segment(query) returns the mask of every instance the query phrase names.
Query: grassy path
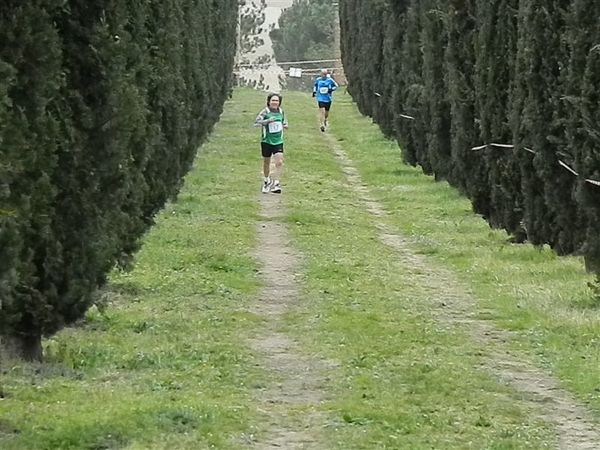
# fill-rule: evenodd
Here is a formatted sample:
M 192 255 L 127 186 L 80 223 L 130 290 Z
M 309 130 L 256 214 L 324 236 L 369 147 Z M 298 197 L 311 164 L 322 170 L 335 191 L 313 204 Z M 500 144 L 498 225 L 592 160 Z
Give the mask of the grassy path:
M 339 93 L 332 111 L 331 130 L 320 134 L 312 98 L 300 93 L 286 94 L 283 104 L 291 124 L 286 143 L 286 171 L 282 195 L 261 195 L 257 130 L 250 126 L 264 99 L 260 92 L 237 90 L 209 142 L 203 148 L 178 200 L 166 208 L 147 237 L 132 273 L 114 273 L 99 308 L 92 309 L 80 327 L 66 330 L 45 343 L 48 362 L 42 366 L 16 363 L 0 369 L 0 449 L 265 449 L 489 449 L 600 448 L 597 423 L 600 416 L 600 309 L 587 288 L 581 260 L 556 257 L 549 250 L 509 244 L 502 232 L 490 230 L 453 189 L 401 164 L 398 146 L 384 139 L 374 125 L 358 114 L 347 95 Z
M 398 234 L 381 220 L 376 219 L 388 215 L 380 203 L 373 199 L 341 145 L 333 138 L 328 136 L 329 143 L 342 167 L 350 184 L 365 207 L 374 217 L 374 224 L 380 230 L 379 238 L 383 243 L 395 250 L 400 258 L 412 273 L 413 282 L 421 284 L 427 291 L 434 308 L 432 312 L 437 321 L 452 327 L 461 326 L 467 328 L 471 339 L 485 347 L 485 356 L 482 362 L 482 367 L 495 376 L 508 384 L 523 396 L 529 398 L 538 416 L 555 427 L 558 431 L 559 447 L 567 449 L 592 449 L 597 447 L 600 437 L 588 412 L 580 406 L 572 396 L 560 389 L 556 381 L 514 352 L 502 345 L 514 338 L 511 333 L 476 317 L 477 302 L 452 272 L 442 268 L 425 256 L 416 253 L 409 240 Z
M 261 277 L 264 281 L 264 286 L 251 310 L 264 320 L 260 330 L 250 338 L 251 347 L 263 358 L 262 365 L 277 378 L 273 382 L 260 386 L 256 393 L 259 411 L 263 413 L 268 427 L 262 436 L 258 436 L 253 443 L 255 448 L 265 449 L 288 448 L 322 448 L 319 439 L 319 430 L 323 420 L 317 409 L 324 400 L 324 394 L 321 387 L 325 380 L 326 365 L 323 361 L 304 354 L 295 341 L 283 329 L 283 316 L 299 299 L 300 284 L 296 279 L 300 274 L 300 256 L 289 244 L 289 236 L 284 222 L 285 212 L 281 196 L 258 194 L 258 202 L 261 206 L 261 220 L 257 228 L 259 239 L 256 256 L 261 265 Z

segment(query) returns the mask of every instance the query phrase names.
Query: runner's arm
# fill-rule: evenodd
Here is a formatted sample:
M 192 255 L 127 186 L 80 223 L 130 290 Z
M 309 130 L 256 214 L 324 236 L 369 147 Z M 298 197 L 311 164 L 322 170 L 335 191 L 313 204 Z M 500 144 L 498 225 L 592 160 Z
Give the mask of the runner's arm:
M 330 78 L 331 82 L 330 90 L 333 91 L 334 91 L 339 87 L 336 81 L 332 78 Z
M 269 119 L 265 119 L 265 114 L 266 116 L 267 110 L 265 109 L 263 109 L 257 116 L 255 120 L 255 125 L 258 125 L 263 126 L 267 124 L 272 120 Z

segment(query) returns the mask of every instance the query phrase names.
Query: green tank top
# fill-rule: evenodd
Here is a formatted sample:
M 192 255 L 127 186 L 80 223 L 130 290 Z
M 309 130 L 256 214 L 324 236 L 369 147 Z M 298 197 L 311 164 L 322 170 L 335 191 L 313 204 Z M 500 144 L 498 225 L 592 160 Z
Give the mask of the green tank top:
M 281 109 L 277 112 L 273 112 L 269 110 L 263 115 L 263 119 L 267 120 L 274 117 L 275 121 L 262 126 L 262 142 L 267 143 L 271 145 L 279 145 L 283 144 L 283 125 L 285 121 L 285 115 Z

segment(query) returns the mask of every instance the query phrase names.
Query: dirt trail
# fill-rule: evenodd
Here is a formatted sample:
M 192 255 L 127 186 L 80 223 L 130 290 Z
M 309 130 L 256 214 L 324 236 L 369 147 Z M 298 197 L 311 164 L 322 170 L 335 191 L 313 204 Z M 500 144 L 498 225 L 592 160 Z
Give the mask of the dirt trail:
M 261 333 L 250 340 L 251 347 L 263 358 L 263 367 L 276 376 L 278 383 L 256 391 L 255 395 L 261 412 L 268 418 L 267 433 L 266 437 L 255 442 L 253 448 L 262 449 L 325 449 L 319 441 L 319 432 L 324 422 L 318 408 L 324 397 L 321 387 L 326 380 L 325 374 L 327 366 L 323 361 L 301 352 L 297 343 L 281 330 L 283 325 L 283 316 L 298 300 L 297 272 L 302 257 L 289 246 L 287 229 L 282 220 L 284 212 L 280 194 L 262 194 L 260 198 L 261 210 L 261 220 L 258 225 L 259 244 L 255 255 L 263 267 L 261 272 L 265 285 L 252 311 L 266 319 Z
M 410 241 L 383 223 L 381 219 L 387 214 L 383 206 L 371 197 L 358 172 L 338 141 L 329 134 L 325 134 L 326 138 L 346 176 L 349 187 L 355 191 L 357 196 L 372 216 L 381 241 L 395 250 L 405 267 L 410 268 L 413 279 L 429 291 L 431 300 L 435 305 L 434 313 L 437 320 L 450 326 L 459 326 L 468 332 L 475 341 L 487 346 L 491 350 L 485 359 L 483 368 L 514 389 L 527 401 L 532 405 L 541 419 L 555 426 L 559 448 L 566 450 L 600 450 L 600 433 L 595 429 L 597 426 L 584 406 L 578 403 L 571 394 L 559 387 L 559 382 L 535 366 L 522 355 L 518 355 L 508 349 L 505 343 L 511 340 L 511 333 L 494 327 L 491 323 L 476 318 L 477 301 L 451 272 L 442 268 L 431 259 L 416 253 Z

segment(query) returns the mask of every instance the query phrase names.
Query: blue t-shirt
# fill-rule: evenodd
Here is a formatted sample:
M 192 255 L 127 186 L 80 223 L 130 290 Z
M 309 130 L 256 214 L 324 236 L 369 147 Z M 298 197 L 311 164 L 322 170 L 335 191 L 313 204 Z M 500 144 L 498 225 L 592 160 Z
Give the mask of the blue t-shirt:
M 332 93 L 336 90 L 338 86 L 336 82 L 330 77 L 319 77 L 315 80 L 313 92 L 316 94 L 316 98 L 318 102 L 328 103 L 332 102 Z

